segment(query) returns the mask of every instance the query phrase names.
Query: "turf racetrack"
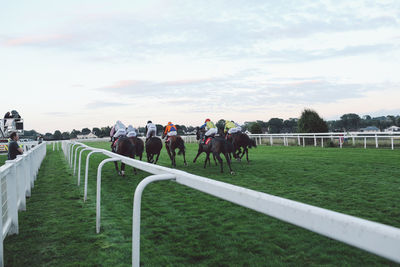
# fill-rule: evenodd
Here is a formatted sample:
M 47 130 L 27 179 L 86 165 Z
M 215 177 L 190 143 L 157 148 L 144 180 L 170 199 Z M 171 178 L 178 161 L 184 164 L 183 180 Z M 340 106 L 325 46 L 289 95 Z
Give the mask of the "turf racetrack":
M 146 266 L 186 266 L 190 265 L 211 266 L 342 265 L 361 266 L 396 265 L 390 261 L 300 228 L 169 181 L 152 183 L 144 191 L 142 202 L 141 247 L 141 263 Z M 83 204 L 83 186 L 76 187 L 76 176 L 72 176 L 62 153 L 55 151 L 49 146 L 31 197 L 27 202 L 27 212 L 19 212 L 20 234 L 7 237 L 4 244 L 6 266 L 113 266 L 126 266 L 131 264 L 132 206 L 134 189 L 141 180 L 150 174 L 140 171 L 134 176 L 129 166 L 124 178 L 116 175 L 113 163 L 108 163 L 103 167 L 102 184 L 102 226 L 100 235 L 95 233 L 96 166 L 106 157 L 94 153 L 90 162 L 88 201 Z M 400 227 L 400 171 L 399 167 L 400 151 L 377 149 L 350 149 L 302 147 L 262 146 L 250 150 L 250 164 L 234 161 L 232 167 L 236 174 L 231 176 L 225 167 L 225 174 L 220 174 L 219 168 L 213 164 L 203 170 L 204 153 L 194 165 L 192 161 L 197 151 L 197 144 L 187 144 L 187 157 L 190 166 L 184 167 L 181 156 L 177 156 L 177 168 L 199 175 L 240 186 L 397 227 Z M 158 164 L 170 167 L 170 162 L 164 147 Z M 109 149 L 109 143 L 87 143 L 92 146 Z M 82 152 L 85 160 L 88 152 Z

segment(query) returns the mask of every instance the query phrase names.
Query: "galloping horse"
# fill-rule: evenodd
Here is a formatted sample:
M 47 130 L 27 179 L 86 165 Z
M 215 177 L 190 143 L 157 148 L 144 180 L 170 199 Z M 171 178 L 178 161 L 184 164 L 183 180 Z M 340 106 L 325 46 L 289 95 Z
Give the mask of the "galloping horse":
M 145 146 L 146 148 L 147 160 L 149 163 L 153 163 L 156 164 L 158 160 L 162 146 L 162 142 L 160 138 L 156 137 L 150 137 L 146 142 Z M 155 161 L 153 160 L 154 156 L 156 156 L 156 157 Z
M 114 147 L 113 145 L 111 151 L 120 155 L 121 155 L 135 159 L 135 147 L 133 143 L 126 137 L 120 137 L 116 142 Z M 118 174 L 122 176 L 125 176 L 125 164 L 121 162 L 121 171 L 119 171 L 118 167 L 118 163 L 114 160 L 115 167 Z M 136 170 L 134 167 L 133 170 L 134 174 L 136 174 Z
M 129 137 L 129 139 L 133 144 L 135 147 L 135 156 L 138 156 L 141 161 L 144 149 L 144 144 L 143 140 L 137 137 Z
M 176 156 L 175 149 L 177 148 L 179 149 L 178 154 L 179 155 L 183 154 L 184 164 L 186 167 L 187 163 L 185 157 L 185 149 L 184 140 L 178 135 L 174 135 L 176 136 L 171 136 L 167 137 L 167 139 L 165 143 L 165 146 L 168 154 L 171 160 L 173 166 L 176 167 L 176 163 L 175 156 Z M 163 139 L 165 136 L 165 132 L 162 137 Z
M 222 137 L 221 136 L 217 136 L 213 138 L 211 138 L 211 139 L 208 143 L 204 144 L 200 141 L 199 146 L 198 153 L 193 161 L 194 163 L 198 157 L 202 152 L 206 152 L 206 159 L 204 164 L 204 168 L 206 168 L 207 161 L 210 162 L 210 156 L 209 158 L 210 153 L 212 153 L 215 161 L 216 158 L 220 164 L 221 173 L 223 173 L 223 164 L 222 159 L 220 156 L 221 152 L 224 155 L 229 168 L 231 174 L 235 174 L 232 170 L 228 153 L 229 153 L 229 145 L 227 141 Z M 197 140 L 201 140 L 201 133 L 199 127 L 198 128 L 197 126 L 196 131 Z
M 255 140 L 251 139 L 247 134 L 243 133 L 236 133 L 227 139 L 232 138 L 232 140 L 234 148 L 234 157 L 241 160 L 245 153 L 246 154 L 246 158 L 248 163 L 249 163 L 248 154 L 248 148 L 257 147 Z M 241 150 L 241 148 L 243 148 L 243 152 Z M 240 153 L 242 153 L 241 155 L 239 156 Z

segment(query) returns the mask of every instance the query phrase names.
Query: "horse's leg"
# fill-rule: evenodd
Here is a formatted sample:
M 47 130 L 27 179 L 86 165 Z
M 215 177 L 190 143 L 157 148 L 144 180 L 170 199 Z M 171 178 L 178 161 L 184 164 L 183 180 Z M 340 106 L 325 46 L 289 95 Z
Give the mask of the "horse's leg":
M 116 172 L 117 170 L 118 175 L 120 175 L 120 174 L 117 161 L 114 161 Z
M 125 164 L 121 162 L 121 176 L 125 176 Z
M 246 158 L 248 164 L 249 162 L 248 153 L 248 149 L 246 146 Z
M 245 147 L 247 146 L 243 147 L 243 151 L 241 157 L 240 155 L 240 159 L 242 159 L 246 152 L 247 147 Z
M 218 166 L 218 163 L 217 163 L 215 154 L 213 152 L 213 158 L 216 166 Z
M 187 164 L 185 156 L 185 151 L 182 152 L 184 160 L 184 165 L 187 166 Z
M 231 165 L 231 161 L 230 161 L 228 153 L 224 153 L 225 159 L 226 157 L 227 164 L 230 170 L 230 173 L 233 174 L 235 173 L 232 171 Z
M 172 165 L 173 167 L 174 165 L 174 161 L 172 156 L 171 153 L 169 145 L 166 145 L 166 149 L 171 161 Z
M 137 168 L 133 167 L 133 172 L 136 176 L 137 172 L 136 169 Z M 132 159 L 136 159 L 135 158 L 134 154 L 132 158 L 131 156 Z
M 201 144 L 199 144 L 199 147 L 198 152 L 196 156 L 193 161 L 193 163 L 195 163 L 200 154 L 204 151 L 203 150 L 201 146 Z
M 154 163 L 155 164 L 157 164 L 160 154 L 160 152 L 158 152 L 156 159 Z
M 205 169 L 207 165 L 207 161 L 210 161 L 209 156 L 209 152 L 206 152 L 206 158 L 204 163 L 204 167 Z
M 171 155 L 172 153 L 173 165 L 175 168 L 176 166 L 176 154 L 174 149 L 170 152 L 172 152 Z
M 214 157 L 217 158 L 218 162 L 219 160 L 221 171 L 222 174 L 223 172 L 223 163 L 222 159 L 219 154 L 220 153 L 214 152 L 213 153 Z

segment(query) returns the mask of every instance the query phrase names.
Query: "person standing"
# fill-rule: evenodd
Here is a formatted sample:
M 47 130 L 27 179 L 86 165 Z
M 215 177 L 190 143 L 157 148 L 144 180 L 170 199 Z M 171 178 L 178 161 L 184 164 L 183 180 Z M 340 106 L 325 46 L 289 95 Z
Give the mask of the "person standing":
M 19 155 L 23 154 L 23 151 L 21 147 L 19 147 L 18 143 L 19 137 L 17 132 L 13 132 L 12 134 L 11 132 L 10 139 L 11 139 L 8 145 L 8 160 L 13 160 Z

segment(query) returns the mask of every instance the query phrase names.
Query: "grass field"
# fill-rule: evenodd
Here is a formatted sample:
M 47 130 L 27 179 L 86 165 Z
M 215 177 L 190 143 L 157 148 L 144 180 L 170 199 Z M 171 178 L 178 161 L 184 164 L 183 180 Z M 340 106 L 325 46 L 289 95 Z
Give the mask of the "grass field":
M 297 227 L 169 181 L 153 183 L 145 189 L 142 202 L 141 263 L 146 266 L 244 266 L 329 265 L 374 266 L 395 264 L 382 258 Z M 61 152 L 49 150 L 43 163 L 31 197 L 27 202 L 27 211 L 19 213 L 20 235 L 6 237 L 4 245 L 6 266 L 126 266 L 131 264 L 132 196 L 136 185 L 149 174 L 140 171 L 135 177 L 128 168 L 128 175 L 124 178 L 117 176 L 112 163 L 107 163 L 103 169 L 102 192 L 102 229 L 100 234 L 95 234 L 95 204 L 96 192 L 95 177 L 98 163 L 106 157 L 96 154 L 92 156 L 89 180 L 88 202 L 82 203 L 83 187 L 76 187 L 76 177 L 73 177 Z M 199 175 L 298 201 L 394 226 L 400 228 L 400 186 L 399 151 L 375 149 L 347 149 L 303 147 L 276 147 L 262 146 L 250 151 L 251 164 L 233 162 L 233 168 L 237 175 L 219 174 L 219 167 L 213 166 L 203 170 L 204 154 L 195 165 L 191 162 L 197 151 L 196 144 L 187 144 L 189 166 L 185 167 L 180 156 L 177 160 L 177 168 Z M 171 166 L 164 148 L 160 160 L 160 165 Z M 93 146 L 109 149 L 109 143 L 88 143 Z
M 2 166 L 5 162 L 7 159 L 7 154 L 1 154 L 0 157 L 0 166 Z

